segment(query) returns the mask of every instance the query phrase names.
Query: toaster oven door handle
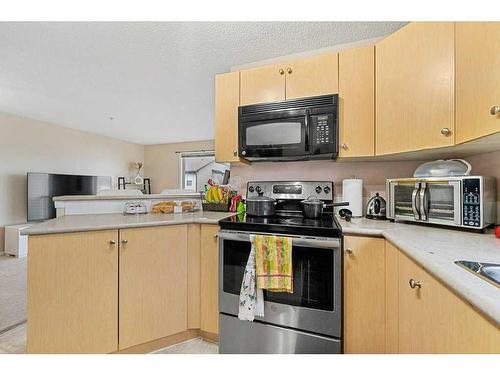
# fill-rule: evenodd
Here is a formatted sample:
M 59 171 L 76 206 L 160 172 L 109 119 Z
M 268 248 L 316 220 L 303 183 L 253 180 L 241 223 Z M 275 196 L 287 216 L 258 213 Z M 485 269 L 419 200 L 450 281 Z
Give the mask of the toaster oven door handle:
M 417 200 L 419 197 L 420 183 L 415 183 L 415 187 L 412 193 L 412 210 L 414 215 L 414 219 L 416 220 L 420 220 L 420 214 L 418 208 Z
M 423 182 L 422 181 L 419 194 L 420 198 L 419 200 L 420 208 L 420 219 L 424 221 L 428 221 L 428 214 L 426 209 L 427 205 L 427 194 L 428 192 L 427 183 Z

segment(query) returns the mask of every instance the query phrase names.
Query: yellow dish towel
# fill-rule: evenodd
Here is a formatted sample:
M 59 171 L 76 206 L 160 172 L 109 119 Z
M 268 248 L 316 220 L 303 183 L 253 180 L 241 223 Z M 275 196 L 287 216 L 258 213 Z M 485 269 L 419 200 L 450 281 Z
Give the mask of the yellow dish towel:
M 262 289 L 266 289 L 272 292 L 284 292 L 293 293 L 293 278 L 292 255 L 292 239 L 289 237 L 271 236 L 255 235 L 254 242 L 256 253 L 256 265 L 257 287 Z

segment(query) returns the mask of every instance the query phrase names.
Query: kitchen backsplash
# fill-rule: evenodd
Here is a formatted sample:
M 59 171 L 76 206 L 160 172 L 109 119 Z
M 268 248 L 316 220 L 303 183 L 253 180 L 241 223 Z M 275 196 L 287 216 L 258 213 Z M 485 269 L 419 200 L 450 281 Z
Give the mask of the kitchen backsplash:
M 385 183 L 387 178 L 412 177 L 414 171 L 423 161 L 399 161 L 395 162 L 379 161 L 348 161 L 334 162 L 326 160 L 319 161 L 285 162 L 272 163 L 274 162 L 255 163 L 245 166 L 231 166 L 231 181 L 237 183 L 240 192 L 244 192 L 247 181 L 256 180 L 332 180 L 335 185 L 335 198 L 340 201 L 342 194 L 342 179 L 355 177 L 363 179 L 363 191 L 364 203 L 378 191 L 385 198 Z M 497 181 L 497 202 L 500 202 L 500 150 L 492 153 L 483 154 L 464 158 L 472 164 L 472 173 L 478 175 L 495 176 Z M 500 203 L 497 203 L 497 223 L 500 222 Z

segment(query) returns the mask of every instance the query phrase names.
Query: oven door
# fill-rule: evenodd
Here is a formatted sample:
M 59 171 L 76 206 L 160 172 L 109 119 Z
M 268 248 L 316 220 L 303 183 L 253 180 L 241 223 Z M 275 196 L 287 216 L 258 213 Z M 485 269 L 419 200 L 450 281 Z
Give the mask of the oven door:
M 458 180 L 452 180 L 438 181 L 429 180 L 420 183 L 420 188 L 418 196 L 418 204 L 420 216 L 420 220 L 436 224 L 441 224 L 459 226 L 461 225 L 461 182 Z
M 292 257 L 294 286 L 294 293 L 276 293 L 264 291 L 265 311 L 264 318 L 255 319 L 268 323 L 341 338 L 341 296 L 342 290 L 341 267 L 341 239 L 318 239 L 299 237 L 293 237 Z M 226 231 L 219 231 L 219 312 L 238 316 L 238 311 L 240 290 L 245 268 L 251 248 L 250 237 L 249 233 Z
M 249 160 L 263 158 L 296 157 L 304 157 L 309 153 L 308 138 L 309 116 L 307 110 L 287 110 L 244 116 L 240 116 L 239 123 L 239 151 L 240 155 Z

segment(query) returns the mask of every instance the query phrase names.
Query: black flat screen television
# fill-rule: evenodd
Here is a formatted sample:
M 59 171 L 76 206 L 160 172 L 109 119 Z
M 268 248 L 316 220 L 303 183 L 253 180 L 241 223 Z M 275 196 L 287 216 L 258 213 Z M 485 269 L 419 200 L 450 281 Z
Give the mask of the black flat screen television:
M 27 197 L 28 201 L 27 208 L 27 221 L 37 221 L 49 219 L 56 217 L 56 212 L 53 197 L 57 196 L 72 195 L 95 195 L 99 190 L 111 188 L 111 176 L 95 176 L 73 175 L 43 173 L 27 172 Z

